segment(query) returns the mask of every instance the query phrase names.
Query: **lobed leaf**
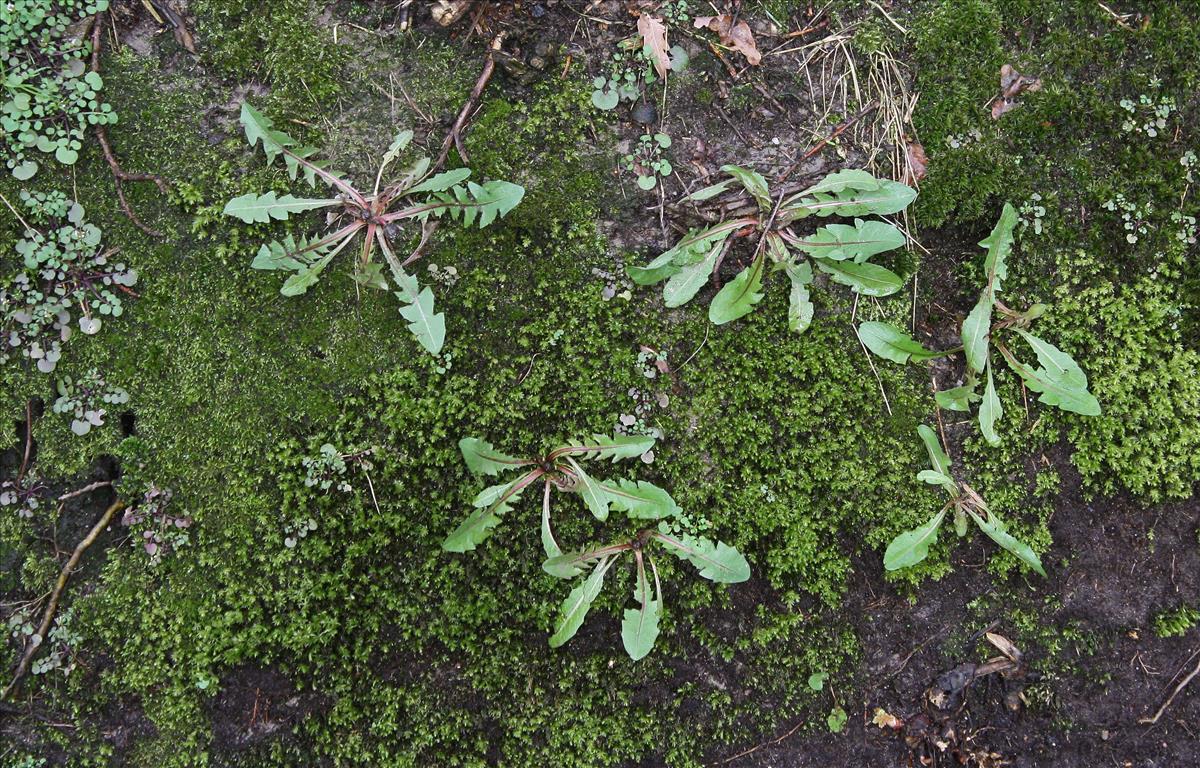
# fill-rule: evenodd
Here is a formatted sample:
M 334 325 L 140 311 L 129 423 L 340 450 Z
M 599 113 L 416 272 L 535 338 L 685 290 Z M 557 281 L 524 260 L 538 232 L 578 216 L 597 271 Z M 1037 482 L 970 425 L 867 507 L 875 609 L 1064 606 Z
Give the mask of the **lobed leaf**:
M 298 271 L 289 277 L 283 284 L 280 291 L 282 295 L 290 297 L 302 294 L 318 282 L 322 272 L 336 254 L 336 250 L 327 254 L 319 260 L 303 267 Z
M 809 290 L 809 286 L 812 282 L 813 276 L 811 265 L 807 261 L 799 264 L 786 263 L 784 268 L 791 285 L 789 296 L 788 323 L 789 330 L 800 334 L 809 327 L 814 315 L 814 306 L 811 301 Z
M 408 299 L 409 293 L 396 291 L 395 296 L 407 305 L 400 308 L 399 313 L 408 323 L 408 328 L 424 349 L 434 355 L 440 354 L 445 338 L 445 313 L 434 313 L 434 295 L 429 287 L 425 287 L 415 297 Z
M 410 195 L 425 192 L 441 192 L 467 179 L 472 173 L 471 168 L 460 168 L 437 174 L 405 191 L 404 194 Z
M 633 481 L 620 478 L 616 483 L 601 483 L 611 505 L 614 509 L 625 513 L 630 519 L 661 519 L 675 516 L 682 511 L 668 492 L 647 481 Z
M 690 562 L 698 569 L 701 577 L 720 583 L 739 583 L 748 580 L 750 575 L 750 567 L 744 556 L 734 548 L 722 542 L 714 544 L 711 540 L 701 537 L 693 537 L 683 534 L 672 535 L 660 532 L 653 536 L 664 544 L 675 556 Z
M 904 246 L 906 242 L 904 234 L 895 226 L 887 222 L 856 219 L 854 225 L 832 224 L 818 228 L 812 236 L 798 242 L 795 247 L 812 256 L 837 261 L 851 259 L 860 264 L 872 256 Z
M 1017 331 L 1035 352 L 1041 367 L 1035 371 L 1030 371 L 1027 367 L 1017 364 L 1012 366 L 1032 390 L 1040 393 L 1039 401 L 1072 412 L 1088 416 L 1100 415 L 1102 409 L 1095 397 L 1088 392 L 1086 374 L 1070 356 L 1051 344 L 1019 328 Z M 1011 365 L 1016 361 L 1006 356 Z
M 765 212 L 769 212 L 773 206 L 767 182 L 762 175 L 755 171 L 743 168 L 736 165 L 728 164 L 721 167 L 721 171 L 729 174 L 742 185 L 745 189 L 756 201 L 760 209 Z
M 411 142 L 414 135 L 413 131 L 408 128 L 397 133 L 393 141 L 389 146 L 381 161 L 381 166 L 385 167 L 395 160 L 407 147 Z
M 718 242 L 723 243 L 735 230 L 753 223 L 755 219 L 738 219 L 722 222 L 704 229 L 692 229 L 671 248 L 661 254 L 644 267 L 627 267 L 626 272 L 637 285 L 650 285 L 672 276 L 679 272 L 681 268 L 691 265 L 708 258 Z
M 655 595 L 651 595 L 641 552 L 638 556 L 638 564 L 634 594 L 635 599 L 641 606 L 637 609 L 626 609 L 622 623 L 622 643 L 628 655 L 635 661 L 645 657 L 651 651 L 659 633 L 659 621 L 662 610 L 662 599 L 660 589 Z
M 868 321 L 860 324 L 857 330 L 859 337 L 867 348 L 878 356 L 891 361 L 902 364 L 912 361 L 920 362 L 938 357 L 941 353 L 929 350 L 903 331 L 887 323 Z
M 1040 575 L 1046 577 L 1047 575 L 1037 554 L 1026 544 L 1017 539 L 1007 532 L 1001 520 L 989 512 L 989 519 L 986 521 L 973 510 L 968 510 L 968 512 L 977 525 L 986 535 L 1003 548 L 1011 553 Z
M 784 200 L 780 207 L 781 217 L 784 222 L 814 215 L 824 217 L 835 215 L 848 217 L 872 214 L 881 215 L 899 212 L 908 206 L 916 197 L 916 191 L 902 183 L 886 180 L 874 179 L 874 184 L 868 185 L 863 177 L 856 175 L 851 183 L 835 183 L 833 191 L 822 189 L 820 184 L 811 189 L 817 191 L 805 191 Z
M 302 237 L 298 240 L 293 235 L 288 235 L 281 241 L 272 241 L 261 246 L 250 266 L 255 269 L 271 271 L 276 270 L 299 270 L 314 262 L 314 258 L 326 253 L 330 245 L 314 246 L 319 240 Z
M 798 193 L 797 197 L 813 196 L 821 194 L 836 194 L 848 190 L 868 191 L 877 189 L 881 181 L 865 170 L 857 169 L 845 169 L 826 176 L 816 184 Z
M 345 189 L 345 184 L 332 173 L 325 169 L 323 163 L 316 163 L 309 159 L 317 150 L 311 147 L 300 146 L 297 141 L 287 134 L 274 129 L 272 122 L 249 104 L 243 102 L 239 119 L 243 127 L 248 143 L 253 147 L 260 143 L 269 164 L 282 154 L 290 179 L 295 180 L 302 169 L 309 186 L 315 186 L 318 174 L 328 183 L 337 184 Z
M 497 491 L 496 486 L 486 489 L 477 496 L 474 503 L 476 510 L 463 521 L 441 544 L 444 551 L 460 553 L 473 550 L 491 535 L 492 530 L 501 522 L 503 515 L 512 508 L 512 504 L 529 484 L 544 473 L 539 468 L 503 486 L 503 490 Z M 479 505 L 481 501 L 490 501 L 486 506 Z
M 585 565 L 590 562 L 602 560 L 633 548 L 629 543 L 621 544 L 609 545 L 586 551 L 575 551 L 549 557 L 542 563 L 543 570 L 550 575 L 560 578 L 571 578 L 583 572 Z
M 576 490 L 583 498 L 587 507 L 596 519 L 602 522 L 607 520 L 609 509 L 609 498 L 602 483 L 591 478 L 575 460 L 568 455 L 567 459 L 571 466 L 578 482 Z
M 460 440 L 458 446 L 461 454 L 470 471 L 477 474 L 494 475 L 512 468 L 529 465 L 535 463 L 528 460 L 515 458 L 498 451 L 488 442 L 477 438 L 468 437 Z
M 726 235 L 714 240 L 706 256 L 700 260 L 688 265 L 677 267 L 677 271 L 668 279 L 663 291 L 664 305 L 672 308 L 681 306 L 691 300 L 700 289 L 708 280 L 722 251 L 728 232 Z
M 319 199 L 297 198 L 289 193 L 278 197 L 273 190 L 261 195 L 251 193 L 234 198 L 227 202 L 223 210 L 224 214 L 236 217 L 246 223 L 265 223 L 273 220 L 286 220 L 291 214 L 315 209 L 340 205 L 342 201 L 335 199 Z
M 987 289 L 993 294 L 1000 291 L 1002 282 L 1007 276 L 1006 260 L 1014 243 L 1014 229 L 1018 219 L 1017 212 L 1011 204 L 1005 203 L 1000 218 L 987 238 L 978 244 L 987 250 L 984 263 L 984 271 L 988 281 Z
M 573 444 L 556 448 L 551 454 L 552 459 L 563 456 L 575 456 L 583 458 L 610 459 L 614 462 L 639 456 L 654 447 L 655 437 L 647 435 L 619 435 L 611 436 L 595 434 L 589 438 L 585 438 Z
M 465 185 L 455 185 L 444 191 L 431 193 L 429 207 L 419 215 L 423 218 L 429 215 L 439 216 L 446 215 L 454 219 L 463 221 L 468 227 L 478 222 L 478 228 L 486 227 L 497 218 L 506 215 L 521 202 L 525 191 L 523 187 L 506 181 L 492 180 L 481 185 L 470 181 Z

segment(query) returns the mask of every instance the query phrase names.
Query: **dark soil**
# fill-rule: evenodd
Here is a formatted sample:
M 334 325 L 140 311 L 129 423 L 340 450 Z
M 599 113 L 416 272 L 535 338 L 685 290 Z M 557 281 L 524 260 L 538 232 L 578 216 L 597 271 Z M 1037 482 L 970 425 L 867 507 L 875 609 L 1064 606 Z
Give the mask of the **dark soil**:
M 1200 764 L 1200 699 L 1192 689 L 1181 692 L 1156 725 L 1139 724 L 1139 718 L 1151 717 L 1196 661 L 1194 637 L 1158 639 L 1149 627 L 1154 612 L 1200 596 L 1200 507 L 1194 501 L 1147 510 L 1131 500 L 1088 501 L 1079 494 L 1077 482 L 1066 482 L 1059 511 L 1053 521 L 1056 545 L 1045 561 L 1069 560 L 1069 567 L 1051 569 L 1049 582 L 1035 589 L 1061 602 L 1060 607 L 1039 617 L 1049 626 L 1073 625 L 1098 639 L 1094 654 L 1069 652 L 1066 664 L 1042 680 L 1053 693 L 1048 702 L 1027 689 L 1040 683 L 1037 671 L 1013 683 L 996 676 L 978 679 L 966 692 L 961 708 L 951 714 L 935 710 L 925 696 L 941 676 L 962 663 L 997 655 L 983 640 L 972 640 L 986 629 L 1011 637 L 1013 628 L 987 617 L 973 618 L 970 603 L 993 592 L 995 581 L 983 567 L 984 555 L 981 546 L 962 547 L 954 574 L 923 589 L 911 604 L 884 581 L 878 558 L 865 558 L 844 609 L 853 619 L 863 646 L 863 663 L 857 673 L 864 695 L 857 707 L 845 705 L 850 717 L 847 734 L 811 736 L 804 731 L 727 763 L 733 766 L 827 765 L 996 765 L 1074 767 L 1105 765 L 1157 768 Z M 877 706 L 903 720 L 907 725 L 898 733 L 871 723 Z M 1005 704 L 1008 693 L 1022 693 L 1015 710 Z M 780 737 L 797 723 L 780 723 Z M 1036 655 L 1026 660 L 1034 670 L 1039 666 Z M 921 718 L 932 713 L 933 725 Z

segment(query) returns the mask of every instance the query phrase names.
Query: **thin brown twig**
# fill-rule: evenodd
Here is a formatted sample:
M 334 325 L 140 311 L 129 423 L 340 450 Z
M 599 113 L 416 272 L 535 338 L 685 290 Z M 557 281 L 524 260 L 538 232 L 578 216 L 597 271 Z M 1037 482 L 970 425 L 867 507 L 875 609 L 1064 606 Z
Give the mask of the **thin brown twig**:
M 751 754 L 761 749 L 772 746 L 783 741 L 792 735 L 803 726 L 806 721 L 802 719 L 795 725 L 789 731 L 773 740 L 759 744 L 730 757 L 709 765 L 711 766 L 724 765 L 733 761 Z
M 16 688 L 28 670 L 34 656 L 48 634 L 57 609 L 60 598 L 70 575 L 86 550 L 90 547 L 111 521 L 114 515 L 126 506 L 123 501 L 116 501 L 109 506 L 87 535 L 76 546 L 70 558 L 62 568 L 36 634 L 40 639 L 36 642 L 30 642 L 18 663 L 12 680 L 0 695 L 0 700 L 6 699 Z
M 135 214 L 124 193 L 123 181 L 152 181 L 163 195 L 169 194 L 170 188 L 165 179 L 156 174 L 128 172 L 123 169 L 116 157 L 109 142 L 105 127 L 99 123 L 93 127 L 105 159 L 114 178 L 117 195 L 122 210 L 134 225 L 152 237 L 162 237 L 162 233 L 149 227 Z M 103 18 L 107 12 L 102 11 L 93 16 L 92 33 L 91 71 L 99 74 L 100 61 L 103 39 Z
M 1156 724 L 1167 709 L 1171 705 L 1178 694 L 1198 675 L 1200 675 L 1200 660 L 1189 674 L 1180 681 L 1173 690 L 1171 694 L 1152 717 L 1138 719 L 1139 724 L 1147 724 L 1151 725 Z
M 865 116 L 879 107 L 879 101 L 873 101 L 853 116 L 844 121 L 829 135 L 816 144 L 784 171 L 782 175 L 777 178 L 777 183 L 784 181 L 804 162 L 818 153 L 826 146 L 837 139 L 843 133 Z
M 506 33 L 502 30 L 493 39 L 488 49 L 487 57 L 480 75 L 467 100 L 461 109 L 455 122 L 443 142 L 441 150 L 435 163 L 433 169 L 442 167 L 449 155 L 451 147 L 456 147 L 464 162 L 469 161 L 462 139 L 462 133 L 495 69 L 495 52 L 500 49 Z
M 91 492 L 100 488 L 112 486 L 112 480 L 98 481 L 73 491 L 64 494 L 58 497 L 57 501 L 62 502 Z

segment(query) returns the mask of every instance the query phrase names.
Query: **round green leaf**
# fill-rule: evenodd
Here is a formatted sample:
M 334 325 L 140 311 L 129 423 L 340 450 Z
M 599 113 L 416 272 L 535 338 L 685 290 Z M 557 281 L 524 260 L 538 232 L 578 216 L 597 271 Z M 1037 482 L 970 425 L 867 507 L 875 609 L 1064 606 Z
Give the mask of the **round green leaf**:
M 591 99 L 593 105 L 600 110 L 608 111 L 614 109 L 619 102 L 620 98 L 617 92 L 612 90 L 594 90 Z

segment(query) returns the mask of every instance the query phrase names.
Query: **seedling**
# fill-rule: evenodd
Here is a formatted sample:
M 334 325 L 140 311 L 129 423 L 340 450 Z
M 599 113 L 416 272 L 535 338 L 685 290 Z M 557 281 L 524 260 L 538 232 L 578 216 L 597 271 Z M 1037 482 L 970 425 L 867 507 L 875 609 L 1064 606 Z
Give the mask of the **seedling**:
M 591 574 L 574 589 L 563 604 L 550 645 L 557 648 L 575 635 L 602 586 L 604 577 L 620 555 L 632 551 L 638 569 L 635 597 L 641 608 L 626 610 L 622 636 L 627 653 L 635 660 L 644 657 L 654 645 L 662 610 L 661 587 L 657 569 L 646 547 L 654 541 L 697 566 L 703 577 L 726 584 L 747 580 L 750 565 L 733 547 L 677 531 L 668 521 L 683 514 L 668 492 L 648 482 L 623 479 L 611 482 L 594 478 L 581 466 L 583 461 L 609 459 L 614 462 L 642 456 L 653 447 L 656 438 L 644 435 L 594 436 L 555 448 L 542 456 L 519 458 L 503 454 L 486 441 L 467 437 L 458 443 L 465 462 L 473 473 L 493 476 L 511 470 L 523 470 L 515 479 L 483 489 L 472 502 L 476 510 L 443 541 L 443 549 L 453 552 L 468 552 L 487 539 L 524 490 L 540 481 L 543 491 L 541 538 L 545 556 L 544 571 L 559 578 L 575 578 L 590 566 Z M 660 521 L 657 529 L 643 528 L 633 538 L 593 550 L 564 553 L 553 534 L 551 522 L 551 499 L 553 490 L 579 494 L 594 518 L 604 522 L 613 508 L 634 521 Z M 648 561 L 656 587 L 652 598 L 645 568 Z
M 59 193 L 33 194 L 22 192 L 21 196 L 32 222 L 48 225 L 42 231 L 23 219 L 24 237 L 16 243 L 15 251 L 22 265 L 6 286 L 0 286 L 0 363 L 6 362 L 19 353 L 35 363 L 38 370 L 45 373 L 53 372 L 62 354 L 62 348 L 77 330 L 88 336 L 101 331 L 103 317 L 119 317 L 124 311 L 121 293 L 136 296 L 132 288 L 138 280 L 137 271 L 111 259 L 117 251 L 101 249 L 102 231 L 86 221 L 83 207 Z
M 26 518 L 32 518 L 44 501 L 49 498 L 51 490 L 50 486 L 31 473 L 27 473 L 22 477 L 18 477 L 0 482 L 0 508 L 7 507 L 16 507 L 17 517 Z
M 261 144 L 269 165 L 282 156 L 290 178 L 295 180 L 301 172 L 311 188 L 320 180 L 338 192 L 331 198 L 297 198 L 290 194 L 279 196 L 273 191 L 247 194 L 228 201 L 223 212 L 250 224 L 286 219 L 293 214 L 323 208 L 337 209 L 330 218 L 338 223 L 335 230 L 321 237 L 295 239 L 291 236 L 262 246 L 251 266 L 256 269 L 291 271 L 280 292 L 287 296 L 301 295 L 317 282 L 332 259 L 362 234 L 362 241 L 355 267 L 355 280 L 364 286 L 391 291 L 380 264 L 371 260 L 377 244 L 390 270 L 397 299 L 404 305 L 400 311 L 418 342 L 431 354 L 439 354 L 445 339 L 445 315 L 435 312 L 432 289 L 420 286 L 416 277 L 404 269 L 420 257 L 441 216 L 484 227 L 510 212 L 521 201 L 525 190 L 516 184 L 495 180 L 480 185 L 470 181 L 471 169 L 461 168 L 431 175 L 431 161 L 422 156 L 392 184 L 381 186 L 385 172 L 411 142 L 413 132 L 406 130 L 398 134 L 380 162 L 372 192 L 364 193 L 320 162 L 309 160 L 317 149 L 301 146 L 248 104 L 243 104 L 240 119 L 251 147 Z M 421 236 L 417 247 L 401 262 L 391 244 L 404 235 L 406 223 L 420 222 Z
M 109 406 L 121 405 L 128 402 L 130 396 L 124 389 L 108 384 L 104 378 L 95 368 L 75 379 L 67 375 L 57 383 L 58 398 L 54 402 L 52 409 L 55 413 L 66 414 L 72 418 L 71 427 L 72 432 L 81 436 L 87 434 L 92 428 L 104 425 Z
M 925 559 L 930 546 L 936 543 L 938 529 L 949 512 L 953 509 L 956 534 L 961 538 L 968 532 L 968 518 L 991 539 L 1010 552 L 1040 575 L 1046 576 L 1040 559 L 1029 546 L 1007 533 L 1004 523 L 988 509 L 986 502 L 968 484 L 957 481 L 950 473 L 951 462 L 934 431 L 926 425 L 919 425 L 918 431 L 929 456 L 931 468 L 918 473 L 917 478 L 925 483 L 941 486 L 950 497 L 940 511 L 922 526 L 900 534 L 888 546 L 884 555 L 884 567 L 890 571 L 910 567 Z
M 73 33 L 87 18 L 108 10 L 108 0 L 25 0 L 0 6 L 0 153 L 12 175 L 19 181 L 29 180 L 40 168 L 35 149 L 65 165 L 73 165 L 78 158 L 85 132 L 89 126 L 116 124 L 118 117 L 110 104 L 102 102 L 104 83 L 99 73 L 87 70 L 85 60 L 91 52 Z
M 1100 415 L 1102 407 L 1088 391 L 1086 374 L 1069 355 L 1029 332 L 1032 323 L 1046 311 L 1045 305 L 1036 304 L 1021 313 L 1011 309 L 997 299 L 1007 272 L 1006 260 L 1014 242 L 1013 232 L 1018 216 L 1013 206 L 1005 204 L 1001 218 L 989 236 L 979 244 L 988 251 L 984 263 L 987 281 L 975 306 L 960 326 L 963 346 L 940 352 L 927 349 L 905 332 L 889 324 L 876 322 L 863 323 L 858 330 L 864 345 L 877 355 L 897 363 L 919 362 L 963 351 L 967 363 L 966 382 L 961 386 L 935 393 L 938 406 L 954 411 L 969 412 L 972 403 L 979 402 L 978 422 L 986 441 L 993 446 L 1000 442 L 994 426 L 1002 417 L 1003 409 L 995 388 L 990 350 L 992 345 L 1031 390 L 1040 394 L 1039 402 L 1086 416 Z M 1035 369 L 1019 361 L 1007 345 L 1014 333 L 1033 349 L 1040 367 Z M 976 391 L 979 377 L 986 375 L 986 385 L 982 400 Z M 993 309 L 1000 314 L 1000 319 L 993 322 Z
M 618 42 L 618 51 L 612 55 L 607 65 L 607 74 L 594 77 L 591 101 L 597 109 L 608 111 L 615 109 L 622 101 L 631 102 L 638 101 L 644 86 L 656 83 L 660 78 L 654 66 L 654 53 L 639 34 Z M 667 60 L 671 71 L 682 72 L 690 61 L 686 52 L 680 45 L 670 46 Z
M 802 238 L 793 230 L 796 222 L 811 217 L 879 215 L 901 212 L 915 197 L 915 191 L 899 182 L 877 179 L 863 170 L 846 170 L 831 174 L 815 185 L 790 195 L 785 192 L 773 196 L 765 179 L 757 172 L 728 164 L 721 169 L 732 177 L 688 195 L 684 201 L 701 202 L 724 196 L 730 198 L 730 187 L 737 183 L 751 199 L 744 204 L 734 196 L 721 204 L 717 222 L 702 229 L 693 229 L 668 250 L 643 267 L 631 267 L 626 271 L 637 285 L 649 285 L 667 280 L 662 294 L 667 307 L 679 307 L 691 300 L 717 269 L 736 235 L 758 238 L 750 264 L 716 294 L 709 305 L 709 320 L 719 326 L 747 315 L 761 301 L 764 276 L 769 271 L 784 271 L 791 284 L 788 324 L 791 331 L 802 332 L 810 325 L 814 310 L 808 291 L 813 279 L 812 264 L 836 281 L 865 296 L 885 296 L 899 291 L 904 281 L 894 272 L 868 261 L 873 256 L 905 245 L 905 236 L 891 223 L 855 218 L 854 224 L 829 224 Z
M 193 519 L 185 514 L 176 514 L 171 505 L 174 493 L 170 488 L 163 488 L 152 483 L 144 493 L 141 501 L 125 510 L 120 523 L 130 529 L 132 541 L 140 541 L 153 566 L 158 564 L 164 555 L 177 551 L 188 543 L 190 539 L 187 529 L 191 527 Z
M 644 190 L 651 190 L 657 185 L 659 177 L 669 176 L 673 169 L 669 161 L 663 155 L 664 150 L 670 147 L 672 142 L 669 136 L 663 133 L 647 134 L 640 136 L 638 144 L 634 147 L 632 152 L 623 158 L 624 167 L 637 175 L 637 185 Z

